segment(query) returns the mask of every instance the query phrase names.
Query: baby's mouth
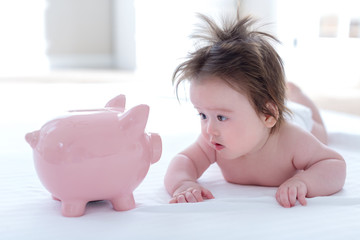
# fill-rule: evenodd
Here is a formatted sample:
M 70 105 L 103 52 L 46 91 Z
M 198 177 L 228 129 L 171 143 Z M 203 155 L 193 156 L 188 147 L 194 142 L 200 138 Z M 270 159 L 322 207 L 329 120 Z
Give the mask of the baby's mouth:
M 219 151 L 225 148 L 225 146 L 221 144 L 215 142 L 211 142 L 215 149 L 215 150 Z

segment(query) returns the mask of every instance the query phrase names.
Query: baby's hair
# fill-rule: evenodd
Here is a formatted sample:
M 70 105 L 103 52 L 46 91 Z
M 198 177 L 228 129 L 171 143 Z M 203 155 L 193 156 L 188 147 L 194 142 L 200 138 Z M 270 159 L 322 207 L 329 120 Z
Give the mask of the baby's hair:
M 223 19 L 222 26 L 217 25 L 214 20 L 199 13 L 199 17 L 205 24 L 191 37 L 197 40 L 198 48 L 193 52 L 189 54 L 187 60 L 180 64 L 176 69 L 173 75 L 172 81 L 175 86 L 177 97 L 179 84 L 185 80 L 194 81 L 199 81 L 201 76 L 211 75 L 220 78 L 236 91 L 246 95 L 257 113 L 273 116 L 277 121 L 275 125 L 271 130 L 271 133 L 278 129 L 284 119 L 284 112 L 290 112 L 285 105 L 285 95 L 286 87 L 284 70 L 281 58 L 268 40 L 278 42 L 274 36 L 265 32 L 257 31 L 251 29 L 255 22 L 251 17 L 240 18 L 239 9 L 234 19 Z

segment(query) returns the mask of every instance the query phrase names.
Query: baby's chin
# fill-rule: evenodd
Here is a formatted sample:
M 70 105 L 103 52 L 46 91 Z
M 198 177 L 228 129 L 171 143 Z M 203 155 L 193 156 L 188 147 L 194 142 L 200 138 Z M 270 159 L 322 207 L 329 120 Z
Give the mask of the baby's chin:
M 230 149 L 224 146 L 223 145 L 221 150 L 216 150 L 217 156 L 224 160 L 230 160 L 239 159 L 243 156 L 241 153 L 233 151 Z

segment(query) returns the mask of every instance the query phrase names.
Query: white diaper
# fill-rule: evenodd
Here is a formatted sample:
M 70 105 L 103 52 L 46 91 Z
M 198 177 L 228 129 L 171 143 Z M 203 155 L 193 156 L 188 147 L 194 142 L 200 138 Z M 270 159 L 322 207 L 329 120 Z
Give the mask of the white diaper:
M 288 121 L 293 123 L 297 125 L 303 129 L 309 132 L 311 132 L 313 124 L 312 113 L 311 109 L 305 106 L 291 101 L 286 101 L 286 106 L 292 111 L 292 115 L 286 114 L 285 115 L 285 119 Z

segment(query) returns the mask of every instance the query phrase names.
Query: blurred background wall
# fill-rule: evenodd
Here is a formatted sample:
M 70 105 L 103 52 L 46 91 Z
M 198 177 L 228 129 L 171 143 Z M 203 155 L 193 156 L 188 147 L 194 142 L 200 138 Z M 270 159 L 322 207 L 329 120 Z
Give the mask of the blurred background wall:
M 5 0 L 0 2 L 0 29 L 5 37 L 0 40 L 1 59 L 3 64 L 8 63 L 1 68 L 19 68 L 19 61 L 8 62 L 8 59 L 12 57 L 30 65 L 37 65 L 41 69 L 48 68 L 52 69 L 67 68 L 112 68 L 129 70 L 144 69 L 149 70 L 161 64 L 165 64 L 161 69 L 176 62 L 192 48 L 192 42 L 188 39 L 197 21 L 195 13 L 199 12 L 211 15 L 215 18 L 233 13 L 239 1 L 243 11 L 252 13 L 272 22 L 276 21 L 276 0 L 154 0 L 150 1 L 146 0 L 39 0 L 35 1 L 19 0 Z M 275 26 L 271 29 L 276 31 Z
M 113 66 L 113 55 L 114 51 L 113 44 L 113 23 L 115 22 L 113 18 L 113 1 L 109 0 L 47 0 L 44 17 L 46 48 L 46 54 L 52 68 L 83 67 L 108 68 Z
M 188 38 L 197 23 L 196 12 L 209 14 L 215 18 L 234 13 L 236 7 L 239 3 L 243 15 L 250 14 L 260 19 L 260 23 L 270 23 L 262 28 L 276 35 L 283 44 L 277 47 L 284 60 L 288 76 L 291 80 L 314 84 L 318 87 L 331 86 L 336 89 L 339 84 L 349 87 L 360 87 L 360 71 L 358 67 L 360 52 L 360 1 L 354 0 L 151 0 L 38 0 L 34 1 L 22 0 L 2 0 L 0 4 L 0 74 L 25 74 L 29 72 L 62 69 L 109 69 L 144 72 L 170 76 L 175 67 L 192 48 L 192 41 Z

